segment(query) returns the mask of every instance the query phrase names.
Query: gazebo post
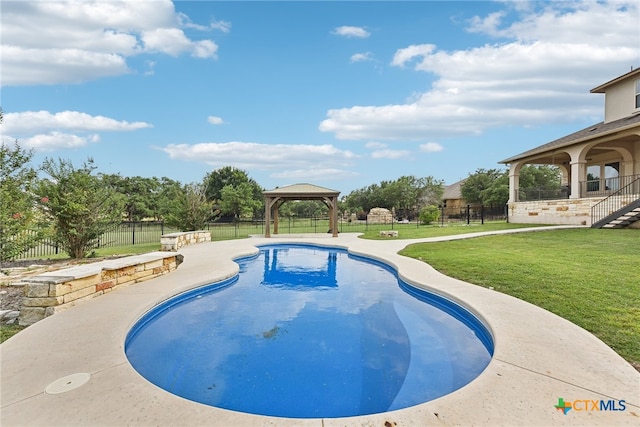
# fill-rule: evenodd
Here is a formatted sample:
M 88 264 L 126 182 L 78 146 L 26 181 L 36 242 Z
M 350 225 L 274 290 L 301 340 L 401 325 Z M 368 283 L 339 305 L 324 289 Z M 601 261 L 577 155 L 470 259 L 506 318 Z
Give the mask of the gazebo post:
M 270 232 L 271 212 L 271 198 L 267 196 L 265 196 L 265 238 L 269 238 L 270 236 Z
M 332 207 L 330 212 L 332 225 L 331 227 L 332 229 L 332 237 L 336 237 L 338 236 L 337 221 L 338 217 L 337 212 L 338 214 L 337 205 L 337 197 L 332 197 L 331 203 Z
M 274 234 L 278 234 L 279 214 L 279 203 L 275 202 L 277 203 L 274 203 L 274 214 L 273 212 L 274 218 Z

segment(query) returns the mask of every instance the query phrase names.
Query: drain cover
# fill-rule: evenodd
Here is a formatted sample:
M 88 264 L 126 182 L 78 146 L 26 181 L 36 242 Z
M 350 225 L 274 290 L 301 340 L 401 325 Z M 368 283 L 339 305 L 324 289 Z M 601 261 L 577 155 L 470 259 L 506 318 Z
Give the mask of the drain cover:
M 91 375 L 88 373 L 76 373 L 58 379 L 53 382 L 46 387 L 45 393 L 50 394 L 58 394 L 67 392 L 77 388 L 85 384 L 89 380 Z

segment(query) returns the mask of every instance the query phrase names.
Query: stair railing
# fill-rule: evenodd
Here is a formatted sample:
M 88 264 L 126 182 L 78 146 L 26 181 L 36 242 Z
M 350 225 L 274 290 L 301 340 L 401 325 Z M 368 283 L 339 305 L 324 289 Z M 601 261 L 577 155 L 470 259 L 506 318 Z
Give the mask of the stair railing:
M 640 176 L 636 176 L 633 180 L 598 203 L 591 207 L 591 219 L 592 226 L 611 214 L 621 209 L 629 203 L 629 200 L 624 197 L 625 196 L 635 195 L 640 199 Z

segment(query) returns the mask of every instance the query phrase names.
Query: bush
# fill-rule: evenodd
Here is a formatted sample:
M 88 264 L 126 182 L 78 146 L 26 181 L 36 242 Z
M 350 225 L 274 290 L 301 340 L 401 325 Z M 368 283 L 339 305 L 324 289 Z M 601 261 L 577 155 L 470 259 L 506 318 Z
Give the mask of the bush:
M 440 216 L 440 212 L 438 207 L 434 205 L 430 205 L 425 207 L 421 210 L 419 215 L 420 223 L 424 225 L 426 224 L 430 224 L 433 222 L 437 222 Z

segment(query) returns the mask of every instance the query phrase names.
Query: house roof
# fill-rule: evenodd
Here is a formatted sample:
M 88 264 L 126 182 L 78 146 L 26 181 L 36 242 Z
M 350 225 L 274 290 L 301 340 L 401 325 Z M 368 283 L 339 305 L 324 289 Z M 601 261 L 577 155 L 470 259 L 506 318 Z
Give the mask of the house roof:
M 307 183 L 300 183 L 269 190 L 263 191 L 263 194 L 269 196 L 290 196 L 292 197 L 297 195 L 314 196 L 336 196 L 341 192 Z
M 467 180 L 465 178 L 453 184 L 446 186 L 443 193 L 442 199 L 447 200 L 462 199 L 461 190 L 461 185 Z
M 519 154 L 503 160 L 497 163 L 505 164 L 538 154 L 544 153 L 554 149 L 560 148 L 572 145 L 576 143 L 591 139 L 597 136 L 602 136 L 628 128 L 636 126 L 640 123 L 640 114 L 636 114 L 607 123 L 602 122 L 589 126 L 583 129 L 550 142 Z
M 640 76 L 640 68 L 636 68 L 638 69 L 633 69 L 629 72 L 609 81 L 598 86 L 590 91 L 592 93 L 606 93 L 605 89 L 612 85 L 619 83 L 621 81 L 637 75 Z

